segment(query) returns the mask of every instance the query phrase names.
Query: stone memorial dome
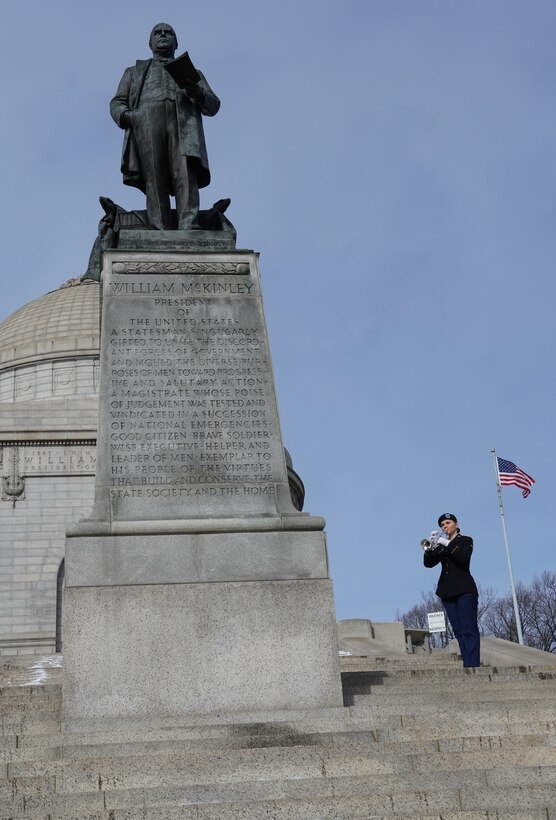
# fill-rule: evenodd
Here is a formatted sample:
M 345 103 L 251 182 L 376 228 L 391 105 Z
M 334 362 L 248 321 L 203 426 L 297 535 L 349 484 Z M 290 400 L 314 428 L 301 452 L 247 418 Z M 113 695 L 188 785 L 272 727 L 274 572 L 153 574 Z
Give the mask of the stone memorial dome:
M 46 359 L 50 360 L 65 358 L 69 356 L 98 356 L 99 344 L 99 282 L 77 279 L 24 305 L 0 323 L 0 371 Z

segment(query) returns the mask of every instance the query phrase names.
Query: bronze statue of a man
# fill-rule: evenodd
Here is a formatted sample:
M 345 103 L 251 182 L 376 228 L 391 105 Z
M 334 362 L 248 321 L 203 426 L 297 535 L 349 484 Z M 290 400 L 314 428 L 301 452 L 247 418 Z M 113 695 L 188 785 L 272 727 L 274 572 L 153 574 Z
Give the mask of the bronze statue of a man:
M 173 59 L 177 46 L 177 38 L 172 26 L 159 22 L 152 31 L 148 42 L 153 54 L 151 59 L 137 61 L 135 65 L 126 69 L 110 107 L 111 116 L 119 127 L 125 130 L 121 167 L 124 184 L 138 187 L 146 194 L 148 219 L 151 226 L 158 229 L 198 230 L 199 188 L 209 185 L 210 176 L 201 115 L 214 116 L 220 108 L 220 102 L 201 73 L 197 83 L 187 83 L 186 87 L 180 88 L 163 65 Z M 169 196 L 175 196 L 177 224 L 173 221 Z

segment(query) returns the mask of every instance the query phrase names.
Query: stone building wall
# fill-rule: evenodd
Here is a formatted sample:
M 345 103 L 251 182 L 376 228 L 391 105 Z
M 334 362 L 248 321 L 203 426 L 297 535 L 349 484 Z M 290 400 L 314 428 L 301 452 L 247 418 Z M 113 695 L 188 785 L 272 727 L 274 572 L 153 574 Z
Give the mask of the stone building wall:
M 68 524 L 86 515 L 92 507 L 94 491 L 95 448 L 93 441 L 72 445 L 55 441 L 51 443 L 5 445 L 0 448 L 3 484 L 0 506 L 0 654 L 28 654 L 54 651 L 56 642 L 57 577 L 65 550 L 65 531 Z M 5 481 L 15 474 L 16 482 L 10 487 Z
M 65 531 L 68 524 L 87 515 L 93 504 L 99 369 L 99 289 L 97 283 L 72 280 L 69 285 L 43 295 L 19 309 L 0 323 L 0 654 L 28 654 L 54 651 L 56 639 L 58 574 L 65 550 Z
M 64 359 L 57 361 L 42 362 L 25 366 L 21 366 L 0 374 L 0 402 L 31 401 L 89 393 L 98 390 L 99 366 L 98 360 L 84 359 Z

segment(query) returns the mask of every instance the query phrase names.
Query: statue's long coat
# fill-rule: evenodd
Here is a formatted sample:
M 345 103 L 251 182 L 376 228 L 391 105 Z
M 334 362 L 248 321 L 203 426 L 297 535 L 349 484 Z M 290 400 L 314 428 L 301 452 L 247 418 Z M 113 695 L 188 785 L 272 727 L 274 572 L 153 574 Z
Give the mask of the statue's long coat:
M 186 157 L 196 159 L 198 185 L 199 189 L 210 184 L 210 175 L 201 114 L 212 116 L 219 110 L 220 102 L 208 84 L 203 75 L 199 72 L 201 80 L 199 84 L 205 93 L 205 99 L 202 107 L 196 106 L 182 90 L 176 89 L 176 111 L 181 153 Z M 116 93 L 110 104 L 110 113 L 117 125 L 122 128 L 121 119 L 125 112 L 135 110 L 138 106 L 147 71 L 152 60 L 137 60 L 136 65 L 126 68 Z M 138 151 L 131 128 L 126 128 L 124 137 L 121 166 L 124 184 L 137 187 L 145 193 L 145 182 L 141 168 Z

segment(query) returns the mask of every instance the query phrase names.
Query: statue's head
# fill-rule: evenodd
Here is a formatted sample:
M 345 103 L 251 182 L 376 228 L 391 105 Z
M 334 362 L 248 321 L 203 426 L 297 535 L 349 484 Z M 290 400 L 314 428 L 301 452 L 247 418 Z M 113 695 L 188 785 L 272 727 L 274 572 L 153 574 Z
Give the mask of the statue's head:
M 162 22 L 155 25 L 151 32 L 149 40 L 149 45 L 153 53 L 162 56 L 173 56 L 178 46 L 177 38 L 174 30 L 171 25 Z

